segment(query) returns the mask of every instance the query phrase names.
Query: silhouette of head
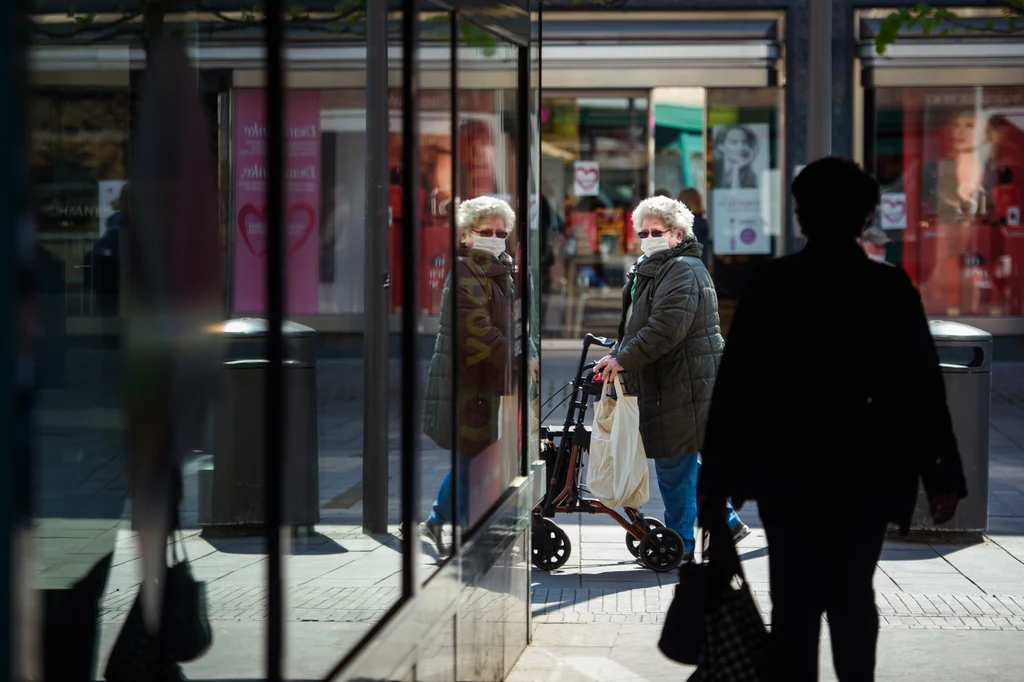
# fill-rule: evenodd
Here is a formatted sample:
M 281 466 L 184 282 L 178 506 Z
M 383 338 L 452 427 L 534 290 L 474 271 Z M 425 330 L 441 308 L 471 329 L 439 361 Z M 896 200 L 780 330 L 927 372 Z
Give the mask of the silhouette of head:
M 880 187 L 877 181 L 851 160 L 834 157 L 826 157 L 810 164 L 795 178 L 791 189 L 796 205 L 796 211 L 803 233 L 808 239 L 817 241 L 857 239 L 874 213 L 880 201 Z

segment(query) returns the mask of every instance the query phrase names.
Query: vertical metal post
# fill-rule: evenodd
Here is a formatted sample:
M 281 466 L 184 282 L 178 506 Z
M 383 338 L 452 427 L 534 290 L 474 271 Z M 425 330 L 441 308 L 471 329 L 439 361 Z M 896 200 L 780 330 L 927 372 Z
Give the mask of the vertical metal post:
M 283 433 L 284 398 L 283 393 L 283 333 L 285 291 L 284 230 L 284 190 L 285 98 L 283 52 L 283 0 L 267 0 L 265 19 L 267 85 L 266 89 L 267 153 L 267 176 L 268 236 L 266 283 L 268 331 L 267 350 L 268 368 L 265 423 L 266 433 L 265 491 L 266 495 L 266 533 L 268 557 L 267 646 L 267 681 L 276 682 L 283 680 L 283 596 L 282 553 Z
M 529 472 L 530 406 L 530 378 L 529 366 L 531 358 L 530 349 L 531 290 L 534 283 L 532 275 L 531 217 L 530 213 L 531 197 L 534 191 L 529 182 L 531 165 L 530 150 L 531 125 L 530 32 L 527 26 L 527 44 L 518 48 L 517 72 L 516 123 L 517 127 L 516 148 L 516 174 L 518 226 L 521 244 L 520 252 L 521 262 L 517 264 L 519 272 L 514 309 L 521 317 L 513 322 L 520 325 L 519 336 L 521 343 L 517 353 L 520 359 L 518 370 L 519 380 L 520 413 L 518 421 L 521 431 L 519 441 L 524 449 L 520 453 L 519 475 L 525 475 Z M 540 201 L 539 186 L 536 191 Z
M 461 293 L 459 285 L 458 260 L 461 246 L 461 238 L 456 219 L 462 176 L 461 165 L 458 161 L 460 152 L 459 137 L 460 115 L 458 65 L 458 50 L 460 39 L 459 12 L 454 10 L 449 13 L 450 53 L 450 95 L 452 179 L 452 193 L 449 216 L 451 268 L 449 277 L 452 284 L 451 293 L 455 298 L 449 301 L 449 319 L 441 322 L 449 324 L 453 340 L 461 338 L 459 309 Z M 451 425 L 451 507 L 450 514 L 453 521 L 453 552 L 461 552 L 463 519 L 468 517 L 468 510 L 461 507 L 458 500 L 468 499 L 462 489 L 462 480 L 468 480 L 460 477 L 459 467 L 468 465 L 459 463 L 460 399 L 460 358 L 456 355 L 452 360 L 451 384 L 453 388 L 449 408 L 452 414 Z M 458 344 L 454 344 L 451 351 L 456 354 L 462 352 Z M 456 618 L 456 637 L 458 623 Z
M 363 347 L 365 363 L 364 369 L 363 522 L 363 532 L 373 534 L 387 533 L 388 525 L 389 453 L 388 449 L 389 377 L 389 179 L 388 134 L 389 127 L 387 2 L 369 2 L 367 7 L 366 122 L 366 176 L 365 251 L 366 261 Z
M 5 614 L 0 625 L 0 663 L 3 679 L 26 679 L 39 673 L 39 629 L 29 624 L 40 623 L 39 616 L 28 611 L 36 604 L 34 590 L 24 588 L 32 580 L 31 566 L 26 565 L 31 493 L 30 466 L 32 450 L 32 411 L 34 394 L 33 329 L 35 237 L 32 218 L 29 158 L 29 136 L 26 110 L 28 103 L 27 69 L 28 1 L 14 0 L 0 8 L 0 31 L 4 37 L 0 51 L 0 80 L 5 93 L 0 99 L 0 158 L 2 165 L 0 177 L 5 190 L 0 197 L 0 221 L 5 237 L 1 269 L 5 277 L 0 289 L 0 315 L 3 331 L 0 335 L 0 431 L 6 435 L 5 464 L 0 481 L 0 611 Z
M 420 183 L 418 117 L 418 50 L 419 0 L 404 0 L 402 26 L 402 83 L 402 185 L 402 243 L 402 331 L 401 354 L 402 387 L 401 394 L 402 507 L 401 514 L 406 531 L 403 535 L 403 594 L 408 597 L 418 592 L 419 538 L 416 532 L 418 495 L 418 471 L 420 448 L 422 399 L 420 393 L 418 350 L 419 343 L 420 233 Z
M 832 125 L 831 118 L 832 96 L 832 8 L 833 0 L 811 0 L 810 5 L 809 67 L 810 85 L 807 163 L 831 154 Z

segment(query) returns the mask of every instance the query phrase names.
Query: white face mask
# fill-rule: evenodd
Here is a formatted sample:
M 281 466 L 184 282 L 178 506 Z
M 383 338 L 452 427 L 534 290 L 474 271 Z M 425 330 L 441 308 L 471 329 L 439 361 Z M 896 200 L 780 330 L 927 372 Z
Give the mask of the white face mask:
M 645 255 L 650 256 L 656 253 L 666 250 L 670 248 L 669 238 L 666 235 L 661 237 L 650 237 L 645 239 L 641 239 L 641 250 Z
M 497 259 L 506 251 L 506 240 L 498 237 L 490 237 L 474 236 L 473 241 L 473 248 L 485 251 L 489 253 Z

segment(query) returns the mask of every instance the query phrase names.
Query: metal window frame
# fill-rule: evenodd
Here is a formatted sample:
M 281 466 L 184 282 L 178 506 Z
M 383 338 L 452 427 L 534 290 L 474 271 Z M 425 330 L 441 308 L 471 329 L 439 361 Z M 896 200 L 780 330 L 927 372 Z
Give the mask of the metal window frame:
M 268 331 L 267 342 L 267 388 L 265 408 L 266 457 L 265 466 L 265 531 L 268 555 L 267 583 L 268 587 L 266 645 L 266 674 L 268 682 L 282 682 L 284 670 L 284 591 L 282 569 L 282 516 L 284 439 L 283 360 L 284 341 L 283 334 L 285 292 L 283 219 L 284 215 L 284 95 L 284 51 L 283 0 L 268 0 L 265 20 L 267 85 L 265 89 L 267 130 L 267 201 L 268 205 L 266 286 Z

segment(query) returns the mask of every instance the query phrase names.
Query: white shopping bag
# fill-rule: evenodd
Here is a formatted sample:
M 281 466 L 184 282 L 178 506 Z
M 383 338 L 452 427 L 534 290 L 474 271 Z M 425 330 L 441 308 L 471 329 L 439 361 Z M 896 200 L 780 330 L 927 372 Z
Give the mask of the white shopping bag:
M 617 397 L 613 400 L 609 394 L 609 383 L 604 385 L 601 398 L 596 404 L 592 428 L 587 480 L 587 488 L 600 502 L 610 507 L 627 507 L 638 508 L 650 500 L 648 466 L 640 432 L 639 410 L 636 397 L 624 395 L 620 379 L 616 376 L 613 383 Z

